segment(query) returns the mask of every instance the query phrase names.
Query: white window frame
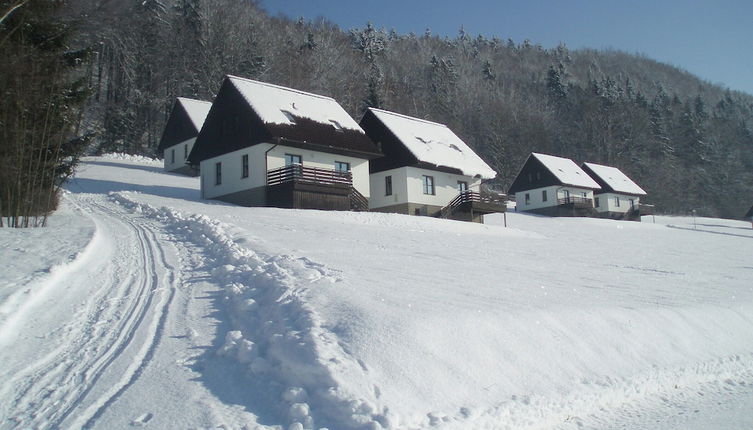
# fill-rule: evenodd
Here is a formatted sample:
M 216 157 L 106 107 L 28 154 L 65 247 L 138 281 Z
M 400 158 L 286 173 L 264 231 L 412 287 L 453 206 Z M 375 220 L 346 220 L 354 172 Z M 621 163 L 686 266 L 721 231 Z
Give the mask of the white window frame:
M 351 167 L 350 163 L 347 162 L 335 161 L 334 166 L 334 170 L 340 173 L 346 173 L 351 171 Z M 346 168 L 344 171 L 342 168 L 344 165 Z
M 302 165 L 302 157 L 301 155 L 293 154 L 286 153 L 285 155 L 284 153 L 285 163 L 285 167 L 287 167 L 291 165 Z M 297 162 L 295 161 L 297 158 Z
M 436 195 L 435 192 L 436 192 L 435 187 L 434 177 L 429 175 L 422 175 L 423 194 L 428 195 Z

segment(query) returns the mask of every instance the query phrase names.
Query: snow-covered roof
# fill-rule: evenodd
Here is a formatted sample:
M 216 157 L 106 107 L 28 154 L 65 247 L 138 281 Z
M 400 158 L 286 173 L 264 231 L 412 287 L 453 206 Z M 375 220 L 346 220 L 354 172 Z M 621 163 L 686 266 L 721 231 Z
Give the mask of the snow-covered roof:
M 210 102 L 186 98 L 182 97 L 178 97 L 177 100 L 183 107 L 197 131 L 201 129 L 211 107 L 212 103 Z
M 596 182 L 571 159 L 544 154 L 538 153 L 532 153 L 532 156 L 539 160 L 562 184 L 595 189 L 602 189 L 597 182 Z
M 637 195 L 644 195 L 648 194 L 644 190 L 617 168 L 593 163 L 587 163 L 586 161 L 585 165 L 609 187 L 614 191 L 618 193 L 623 193 Z
M 285 87 L 229 75 L 228 77 L 230 81 L 259 116 L 264 123 L 271 124 L 296 125 L 295 117 L 306 118 L 322 124 L 329 125 L 336 129 L 349 129 L 364 133 L 360 127 L 350 115 L 332 98 Z
M 485 179 L 496 177 L 496 172 L 487 164 L 451 130 L 446 125 L 370 107 L 370 110 L 405 146 L 419 161 L 441 166 L 459 169 L 466 176 L 479 176 Z

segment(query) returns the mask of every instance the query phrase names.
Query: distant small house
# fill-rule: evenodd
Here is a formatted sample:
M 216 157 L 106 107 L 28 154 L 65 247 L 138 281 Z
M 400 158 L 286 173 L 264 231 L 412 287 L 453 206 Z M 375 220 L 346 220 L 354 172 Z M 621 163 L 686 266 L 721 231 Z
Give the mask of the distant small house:
M 617 219 L 627 219 L 640 221 L 641 211 L 648 215 L 647 205 L 640 205 L 640 199 L 647 194 L 643 189 L 617 168 L 593 163 L 583 163 L 582 169 L 600 185 L 601 190 L 594 195 L 594 206 L 601 217 Z
M 215 199 L 246 206 L 272 206 L 276 207 L 345 210 L 368 210 L 369 182 L 369 160 L 382 155 L 359 126 L 336 101 L 331 98 L 270 84 L 228 75 L 220 89 L 189 157 L 189 163 L 200 165 L 202 198 Z
M 371 193 L 370 202 L 371 209 L 375 211 L 434 216 L 479 222 L 483 222 L 482 214 L 505 211 L 504 199 L 496 200 L 480 195 L 480 186 L 483 179 L 493 179 L 497 174 L 485 162 L 445 125 L 379 109 L 369 108 L 359 124 L 383 152 L 384 157 L 373 160 L 370 166 Z
M 197 170 L 188 164 L 188 157 L 211 106 L 210 102 L 178 97 L 174 104 L 157 150 L 164 157 L 164 171 L 182 173 L 194 176 L 198 174 Z
M 507 192 L 515 195 L 517 211 L 529 212 L 551 216 L 599 216 L 594 208 L 594 192 L 600 190 L 600 186 L 571 159 L 538 153 L 532 153 L 526 161 Z

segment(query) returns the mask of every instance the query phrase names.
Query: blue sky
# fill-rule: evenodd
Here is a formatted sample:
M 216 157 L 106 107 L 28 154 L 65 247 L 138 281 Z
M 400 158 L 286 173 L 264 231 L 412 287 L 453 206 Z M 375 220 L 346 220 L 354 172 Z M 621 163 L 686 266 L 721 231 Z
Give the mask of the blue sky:
M 547 48 L 553 47 L 562 41 L 570 48 L 613 48 L 632 53 L 641 53 L 651 58 L 680 67 L 710 82 L 753 94 L 753 0 L 635 0 L 631 1 L 593 0 L 467 0 L 463 1 L 415 0 L 346 1 L 342 0 L 262 0 L 261 4 L 272 15 L 282 14 L 294 18 L 314 19 L 323 17 L 345 29 L 364 26 L 367 22 L 403 33 L 413 32 L 421 35 L 429 27 L 433 34 L 455 36 L 461 26 L 471 35 L 482 34 L 489 37 L 511 38 L 518 44 L 526 38 Z

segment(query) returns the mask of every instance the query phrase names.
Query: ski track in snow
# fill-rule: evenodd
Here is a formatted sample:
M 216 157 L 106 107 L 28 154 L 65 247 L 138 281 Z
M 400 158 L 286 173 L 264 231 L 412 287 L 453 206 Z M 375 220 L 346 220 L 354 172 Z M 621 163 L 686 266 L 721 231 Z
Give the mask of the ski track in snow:
M 373 424 L 386 423 L 384 416 L 366 403 L 343 397 L 328 366 L 347 367 L 363 371 L 363 366 L 344 349 L 336 337 L 321 327 L 314 311 L 299 298 L 308 288 L 322 282 L 339 282 L 337 272 L 307 258 L 288 255 L 265 256 L 240 245 L 230 237 L 227 226 L 204 215 L 186 215 L 166 207 L 158 208 L 129 199 L 128 193 L 113 193 L 112 198 L 126 207 L 164 223 L 173 234 L 179 235 L 204 249 L 209 261 L 205 261 L 213 282 L 223 287 L 225 300 L 234 329 L 226 334 L 224 343 L 217 352 L 218 356 L 227 357 L 247 367 L 247 375 L 255 388 L 267 392 L 271 398 L 277 400 L 276 413 L 278 420 L 286 425 L 313 428 L 315 420 L 323 419 L 338 428 L 373 428 Z M 343 362 L 343 357 L 350 357 L 349 362 Z
M 158 238 L 153 226 L 124 216 L 99 196 L 83 195 L 67 197 L 96 223 L 96 232 L 91 252 L 85 252 L 73 264 L 73 268 L 54 278 L 48 290 L 62 284 L 75 285 L 83 302 L 77 305 L 75 313 L 64 326 L 49 335 L 55 347 L 5 383 L 6 390 L 14 390 L 10 396 L 3 394 L 3 398 L 12 398 L 10 420 L 16 424 L 11 428 L 80 428 L 92 425 L 100 412 L 116 399 L 137 377 L 149 360 L 161 337 L 166 315 L 165 311 L 173 298 L 176 285 L 175 270 L 166 260 L 162 242 Z M 127 236 L 127 241 L 101 240 L 102 236 L 112 237 L 115 229 L 122 229 L 118 236 Z

